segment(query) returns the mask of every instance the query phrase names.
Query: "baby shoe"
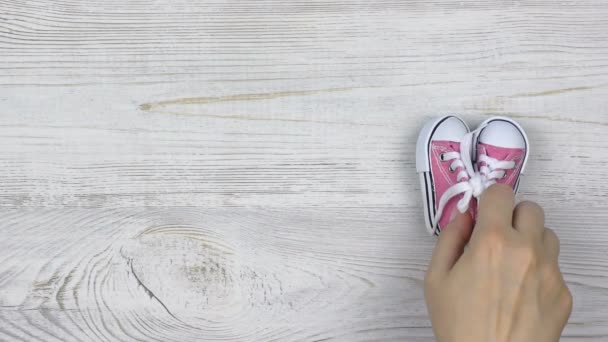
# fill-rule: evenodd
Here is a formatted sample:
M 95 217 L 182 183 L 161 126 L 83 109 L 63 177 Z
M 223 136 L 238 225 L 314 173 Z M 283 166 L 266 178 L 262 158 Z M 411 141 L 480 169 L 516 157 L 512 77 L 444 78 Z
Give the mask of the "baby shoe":
M 529 154 L 529 145 L 527 135 L 521 126 L 511 119 L 503 117 L 493 117 L 483 122 L 474 132 L 473 137 L 473 144 L 474 148 L 472 157 L 475 169 L 479 173 L 486 188 L 495 183 L 506 184 L 513 188 L 514 192 L 517 192 L 521 178 L 524 173 L 525 168 Z
M 417 141 L 416 158 L 416 167 L 419 174 L 424 204 L 424 214 L 427 231 L 432 234 L 439 235 L 440 231 L 447 226 L 455 209 L 463 213 L 467 211 L 474 196 L 478 196 L 481 192 L 480 184 L 471 184 L 470 180 L 474 170 L 471 159 L 472 135 L 467 125 L 462 119 L 451 115 L 435 119 L 425 124 L 420 133 Z M 464 143 L 467 147 L 464 158 L 461 152 L 461 147 Z M 483 160 L 489 160 L 485 156 Z

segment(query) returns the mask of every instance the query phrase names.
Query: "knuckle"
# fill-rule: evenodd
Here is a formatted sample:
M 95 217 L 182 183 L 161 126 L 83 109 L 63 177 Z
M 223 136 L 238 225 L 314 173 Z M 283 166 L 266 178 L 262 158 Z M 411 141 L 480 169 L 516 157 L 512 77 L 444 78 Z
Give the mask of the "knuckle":
M 566 312 L 569 314 L 572 310 L 573 306 L 573 297 L 570 291 L 567 287 L 564 287 L 564 291 L 562 291 L 562 295 L 561 295 L 559 300 L 561 308 Z
M 516 218 L 515 223 L 517 225 L 525 224 L 526 225 L 537 225 L 542 221 L 544 224 L 545 219 L 544 210 L 537 203 L 529 201 L 525 201 L 518 203 L 514 210 L 514 218 Z M 535 228 L 545 228 L 541 226 Z
M 500 229 L 489 229 L 484 232 L 482 239 L 483 245 L 484 246 L 493 250 L 500 249 L 506 244 L 506 237 L 504 232 Z
M 525 266 L 527 267 L 531 266 L 536 265 L 538 261 L 538 257 L 536 249 L 533 244 L 529 243 L 524 243 L 516 248 L 516 252 L 515 257 L 517 261 L 521 266 Z
M 523 247 L 522 247 L 520 251 L 521 257 L 523 261 L 524 261 L 529 265 L 531 264 L 535 264 L 537 260 L 537 257 L 535 252 L 533 248 L 527 245 Z
M 549 239 L 552 245 L 557 245 L 555 246 L 559 247 L 560 243 L 559 237 L 557 235 L 553 230 L 549 228 L 545 228 L 544 232 L 545 236 L 545 239 Z
M 487 230 L 498 230 L 511 229 L 510 225 L 502 221 L 499 217 L 495 216 L 495 217 L 486 218 L 484 222 L 484 223 L 489 229 Z
M 536 203 L 531 201 L 522 201 L 516 206 L 516 210 L 523 212 L 521 213 L 526 213 L 545 216 L 544 215 L 544 211 L 542 207 Z
M 428 290 L 432 289 L 435 285 L 437 281 L 437 276 L 433 270 L 429 269 L 426 273 L 424 279 L 424 286 L 426 290 Z
M 546 284 L 557 284 L 562 281 L 561 280 L 561 276 L 559 271 L 555 265 L 550 264 L 546 264 L 542 267 L 541 272 L 541 278 L 545 283 Z
M 545 246 L 552 255 L 559 255 L 560 249 L 560 241 L 558 237 L 555 232 L 551 229 L 549 228 L 545 228 L 544 233 Z
M 497 262 L 502 259 L 508 244 L 507 237 L 505 233 L 499 229 L 490 229 L 485 231 L 480 235 L 479 239 L 473 247 L 473 252 L 482 258 L 476 258 L 476 260 L 487 262 Z

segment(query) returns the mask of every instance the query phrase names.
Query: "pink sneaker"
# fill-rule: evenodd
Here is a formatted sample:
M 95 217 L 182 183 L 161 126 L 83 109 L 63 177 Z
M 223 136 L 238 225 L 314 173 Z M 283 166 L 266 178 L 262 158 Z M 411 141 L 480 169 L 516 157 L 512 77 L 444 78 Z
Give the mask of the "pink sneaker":
M 439 235 L 440 231 L 449 223 L 451 215 L 456 208 L 461 212 L 466 212 L 474 196 L 478 196 L 483 189 L 475 189 L 469 182 L 474 171 L 470 157 L 471 151 L 466 151 L 465 158 L 462 158 L 460 149 L 462 141 L 469 140 L 464 145 L 470 147 L 472 138 L 469 128 L 460 118 L 453 116 L 445 116 L 429 122 L 423 127 L 418 137 L 416 153 L 416 167 L 419 174 L 424 204 L 424 213 L 427 231 L 432 234 Z
M 481 124 L 474 135 L 474 154 L 472 157 L 475 168 L 482 178 L 485 188 L 495 183 L 506 184 L 513 188 L 514 192 L 517 192 L 521 178 L 524 173 L 525 168 L 529 154 L 529 145 L 527 135 L 520 125 L 508 118 L 502 117 L 492 117 Z

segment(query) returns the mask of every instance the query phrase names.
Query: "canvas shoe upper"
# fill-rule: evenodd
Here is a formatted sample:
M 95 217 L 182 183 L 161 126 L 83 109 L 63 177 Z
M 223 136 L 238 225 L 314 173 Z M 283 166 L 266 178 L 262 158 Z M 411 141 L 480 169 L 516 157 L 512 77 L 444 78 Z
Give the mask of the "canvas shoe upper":
M 446 227 L 450 220 L 450 216 L 456 209 L 463 213 L 469 210 L 469 205 L 474 196 L 478 196 L 481 191 L 481 182 L 476 187 L 471 181 L 471 176 L 474 172 L 469 151 L 461 154 L 461 145 L 466 145 L 469 150 L 471 137 L 468 126 L 460 119 L 454 116 L 446 116 L 427 123 L 421 131 L 418 139 L 416 164 L 420 177 L 421 187 L 425 205 L 425 220 L 428 232 L 438 235 L 442 228 Z
M 429 232 L 438 235 L 448 224 L 455 209 L 461 212 L 471 211 L 473 217 L 476 218 L 477 200 L 485 189 L 496 183 L 507 184 L 517 193 L 521 177 L 524 172 L 529 152 L 529 145 L 526 133 L 514 120 L 502 117 L 494 117 L 484 121 L 476 130 L 471 132 L 466 124 L 460 118 L 453 116 L 445 116 L 428 122 L 422 129 L 417 142 L 416 164 L 419 174 L 424 201 L 426 226 Z
M 476 176 L 480 177 L 484 190 L 494 184 L 505 184 L 511 187 L 517 194 L 521 178 L 524 173 L 529 153 L 529 145 L 527 135 L 521 126 L 511 119 L 503 117 L 494 117 L 484 121 L 475 131 L 470 133 L 473 137 L 472 141 L 474 153 L 472 157 Z M 477 197 L 472 201 L 471 210 L 474 218 L 477 219 Z
M 513 121 L 506 118 L 496 117 L 487 121 L 479 132 L 476 144 L 475 163 L 477 169 L 487 183 L 494 183 L 507 184 L 517 192 L 520 178 L 524 171 L 528 153 L 528 144 L 526 135 L 522 128 Z

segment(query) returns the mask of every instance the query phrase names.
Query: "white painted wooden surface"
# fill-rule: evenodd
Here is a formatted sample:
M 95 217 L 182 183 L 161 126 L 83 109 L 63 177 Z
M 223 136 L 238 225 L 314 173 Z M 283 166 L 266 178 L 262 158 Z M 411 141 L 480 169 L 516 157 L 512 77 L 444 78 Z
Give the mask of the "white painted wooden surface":
M 563 341 L 607 341 L 608 329 L 608 3 L 602 0 L 560 1 L 373 1 L 15 0 L 0 1 L 0 341 L 433 341 L 422 297 L 421 281 L 435 240 L 425 234 L 413 157 L 417 129 L 431 116 L 448 112 L 461 113 L 472 125 L 493 114 L 512 115 L 528 130 L 533 145 L 528 175 L 520 196 L 540 202 L 562 242 L 561 265 L 575 298 L 574 311 Z

